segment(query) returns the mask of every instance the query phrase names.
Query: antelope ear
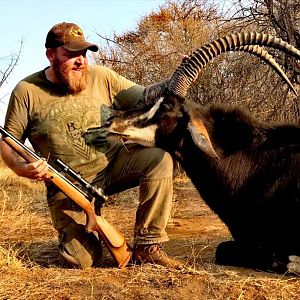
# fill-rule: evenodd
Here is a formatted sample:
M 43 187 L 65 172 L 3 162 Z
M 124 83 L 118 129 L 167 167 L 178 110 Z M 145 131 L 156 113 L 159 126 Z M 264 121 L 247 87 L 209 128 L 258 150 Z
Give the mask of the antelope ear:
M 207 130 L 203 123 L 200 119 L 196 118 L 191 114 L 190 116 L 190 120 L 188 124 L 188 129 L 190 132 L 193 140 L 196 145 L 196 146 L 209 155 L 215 158 L 219 159 L 219 157 L 215 151 L 210 140 Z

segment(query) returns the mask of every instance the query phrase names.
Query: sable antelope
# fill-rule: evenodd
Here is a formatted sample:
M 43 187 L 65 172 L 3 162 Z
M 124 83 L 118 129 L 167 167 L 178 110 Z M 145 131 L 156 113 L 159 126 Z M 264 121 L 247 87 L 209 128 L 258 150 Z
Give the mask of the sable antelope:
M 292 124 L 265 124 L 256 120 L 249 114 L 240 109 L 213 105 L 206 107 L 184 100 L 189 87 L 209 60 L 226 51 L 239 51 L 246 45 L 265 45 L 279 49 L 299 59 L 299 51 L 282 40 L 266 34 L 252 33 L 238 33 L 219 39 L 200 48 L 190 56 L 188 60 L 180 65 L 171 77 L 167 92 L 154 103 L 139 109 L 117 113 L 108 120 L 103 127 L 108 131 L 108 137 L 117 138 L 144 145 L 160 147 L 169 152 L 178 160 L 206 203 L 221 219 L 228 227 L 234 240 L 221 243 L 216 250 L 216 262 L 222 264 L 251 267 L 281 272 L 286 270 L 290 259 L 294 261 L 300 256 L 300 241 L 298 237 L 300 230 L 300 127 Z M 295 267 L 295 261 L 289 265 Z

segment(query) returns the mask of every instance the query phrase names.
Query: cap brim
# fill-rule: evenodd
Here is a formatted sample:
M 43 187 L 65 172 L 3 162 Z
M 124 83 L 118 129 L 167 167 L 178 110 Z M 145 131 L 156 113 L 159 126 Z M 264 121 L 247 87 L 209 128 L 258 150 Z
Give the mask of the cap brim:
M 61 46 L 64 48 L 69 51 L 79 51 L 87 49 L 93 52 L 97 52 L 99 50 L 98 45 L 83 41 L 82 42 L 72 43 L 67 43 Z

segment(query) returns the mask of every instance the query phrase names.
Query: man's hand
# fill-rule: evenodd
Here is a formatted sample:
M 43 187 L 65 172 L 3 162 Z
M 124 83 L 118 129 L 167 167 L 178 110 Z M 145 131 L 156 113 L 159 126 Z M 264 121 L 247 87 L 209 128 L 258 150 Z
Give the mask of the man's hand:
M 31 179 L 39 180 L 41 181 L 46 179 L 46 173 L 48 169 L 48 165 L 46 161 L 42 159 L 36 161 L 31 163 L 27 162 L 12 150 L 10 146 L 6 144 L 6 142 L 0 139 L 0 152 L 3 159 L 7 166 L 13 170 L 17 175 Z
M 48 169 L 48 165 L 46 161 L 42 159 L 39 160 L 32 163 L 28 163 L 25 161 L 18 161 L 17 166 L 14 171 L 15 171 L 17 175 L 31 179 L 42 181 L 46 179 L 46 173 Z

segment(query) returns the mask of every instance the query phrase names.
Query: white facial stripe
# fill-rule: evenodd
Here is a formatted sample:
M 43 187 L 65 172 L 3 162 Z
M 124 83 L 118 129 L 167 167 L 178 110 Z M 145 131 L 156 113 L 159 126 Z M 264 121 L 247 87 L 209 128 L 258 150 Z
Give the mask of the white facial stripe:
M 130 126 L 130 124 L 137 122 L 135 121 L 144 120 L 150 120 L 155 114 L 159 108 L 161 103 L 163 102 L 164 98 L 165 97 L 161 97 L 155 104 L 151 109 L 143 114 L 131 119 L 125 120 L 123 120 L 123 122 L 124 126 Z M 125 131 L 128 130 L 128 127 L 125 130 Z M 143 129 L 139 129 L 140 131 Z M 112 127 L 114 127 L 113 125 Z
M 156 112 L 159 108 L 161 103 L 164 99 L 164 97 L 161 97 L 149 111 L 145 114 L 144 113 L 145 117 L 145 118 L 149 119 L 148 120 L 152 118 L 155 114 Z
M 136 142 L 140 144 L 153 147 L 155 143 L 155 132 L 157 128 L 157 125 L 150 125 L 143 128 L 136 128 L 131 125 L 138 121 L 143 120 L 150 120 L 155 114 L 159 108 L 165 97 L 161 97 L 151 108 L 151 109 L 141 115 L 131 119 L 122 120 L 123 126 L 120 126 L 113 122 L 110 127 L 109 131 L 113 133 L 119 133 L 130 136 L 132 141 L 138 140 Z
M 154 147 L 155 145 L 155 134 L 157 129 L 157 125 L 152 125 L 147 127 L 143 128 L 128 127 L 124 132 L 126 135 L 130 136 L 130 141 L 137 143 L 144 146 L 150 147 Z

